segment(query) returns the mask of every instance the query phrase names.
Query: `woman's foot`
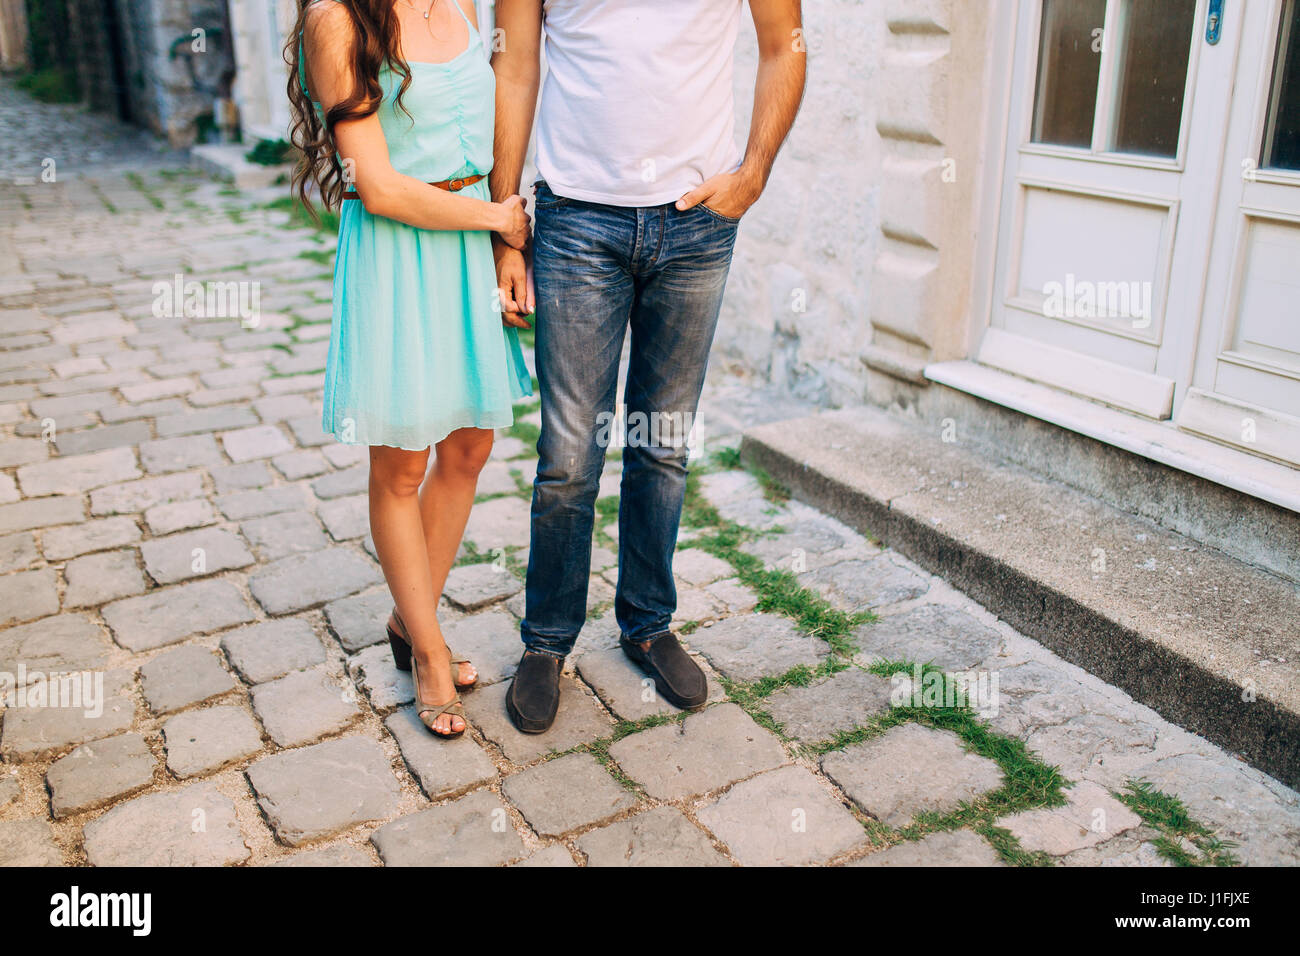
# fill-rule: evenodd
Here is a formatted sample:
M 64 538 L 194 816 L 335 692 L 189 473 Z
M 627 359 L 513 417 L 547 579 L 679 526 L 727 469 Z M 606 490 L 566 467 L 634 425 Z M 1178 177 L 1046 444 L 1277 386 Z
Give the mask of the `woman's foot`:
M 467 661 L 461 661 L 456 666 L 455 686 L 459 688 L 465 688 L 472 687 L 477 681 L 478 673 L 474 665 Z M 386 626 L 396 633 L 409 645 L 411 641 L 409 634 L 395 609 L 390 615 Z M 449 662 L 448 669 L 452 668 Z M 450 652 L 447 657 L 450 659 Z
M 439 736 L 448 738 L 460 736 L 467 727 L 460 698 L 451 676 L 449 656 L 445 651 L 442 655 L 412 655 L 412 677 L 414 685 L 417 715 L 430 730 Z

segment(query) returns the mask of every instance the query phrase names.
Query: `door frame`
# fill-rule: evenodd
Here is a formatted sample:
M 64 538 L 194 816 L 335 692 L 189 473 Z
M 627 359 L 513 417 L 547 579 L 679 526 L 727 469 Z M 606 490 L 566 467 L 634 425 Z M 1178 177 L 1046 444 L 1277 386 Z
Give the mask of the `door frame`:
M 976 241 L 975 270 L 968 329 L 971 358 L 1023 377 L 1036 378 L 1030 370 L 1055 354 L 1059 369 L 1079 363 L 1079 374 L 1063 377 L 1086 381 L 1099 376 L 1124 383 L 1123 391 L 1134 396 L 1132 403 L 1118 402 L 1061 384 L 1055 386 L 1160 422 L 1172 418 L 1190 386 L 1205 302 L 1211 246 L 1180 251 L 1179 262 L 1172 257 L 1179 228 L 1213 236 L 1217 206 L 1193 210 L 1182 196 L 1167 195 L 1168 188 L 1131 193 L 1119 184 L 1109 191 L 1065 177 L 1045 177 L 1030 171 L 1008 182 L 1023 157 L 1055 159 L 1151 171 L 1153 175 L 1186 175 L 1192 148 L 1211 131 L 1193 129 L 1197 105 L 1202 96 L 1207 0 L 1197 0 L 1177 151 L 1172 159 L 1098 151 L 1114 118 L 1107 93 L 1113 89 L 1121 60 L 1112 55 L 1099 64 L 1097 114 L 1091 146 L 1080 148 L 1031 143 L 1037 84 L 1037 54 L 1040 47 L 1044 0 L 1010 0 L 995 11 L 1008 28 L 997 31 L 997 43 L 990 51 L 988 120 L 985 135 L 989 161 L 983 179 L 980 221 L 984 226 Z M 1156 275 L 1162 284 L 1153 302 L 1150 330 L 1104 330 L 1118 338 L 1155 349 L 1149 372 L 1062 348 L 1036 357 L 1028 347 L 1039 342 L 1006 332 L 992 323 L 1004 305 L 1015 306 L 1008 280 L 1014 273 L 1016 252 L 1024 241 L 1017 232 L 1025 207 L 1024 182 L 1064 192 L 1084 192 L 1168 211 Z M 1215 71 L 1229 69 L 1234 77 L 1242 51 L 1241 19 L 1226 25 L 1223 43 L 1231 45 L 1230 61 L 1215 64 Z M 1220 147 L 1217 159 L 1207 160 L 1200 173 L 1217 194 L 1222 185 L 1226 159 Z M 1192 314 L 1171 337 L 1166 322 L 1171 300 L 1178 299 L 1178 315 Z M 1177 263 L 1183 275 L 1198 275 L 1195 285 L 1174 288 L 1168 278 Z M 1109 5 L 1105 29 L 1118 30 L 1116 3 Z M 1228 121 L 1214 135 L 1216 148 L 1223 145 Z M 1095 324 L 1063 322 L 1095 330 Z

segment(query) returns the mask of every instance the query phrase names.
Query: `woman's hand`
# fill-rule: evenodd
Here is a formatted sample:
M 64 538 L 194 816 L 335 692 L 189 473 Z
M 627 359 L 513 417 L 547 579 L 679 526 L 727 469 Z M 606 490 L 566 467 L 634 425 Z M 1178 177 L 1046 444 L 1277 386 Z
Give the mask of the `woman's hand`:
M 503 322 L 506 326 L 524 329 L 532 328 L 525 318 L 534 312 L 534 291 L 531 266 L 528 253 L 506 246 L 500 242 L 493 242 Z
M 506 244 L 515 249 L 524 250 L 530 236 L 531 218 L 526 214 L 524 199 L 518 195 L 513 195 L 497 205 L 502 215 L 501 225 L 495 230 Z

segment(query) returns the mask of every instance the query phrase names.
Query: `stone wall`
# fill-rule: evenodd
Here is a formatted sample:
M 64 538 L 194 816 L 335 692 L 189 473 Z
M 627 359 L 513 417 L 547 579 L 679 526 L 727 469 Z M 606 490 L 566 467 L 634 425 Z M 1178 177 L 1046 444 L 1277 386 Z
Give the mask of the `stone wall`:
M 111 0 L 62 0 L 69 13 L 69 47 L 75 60 L 82 95 L 93 108 L 113 112 L 130 121 L 151 129 L 176 146 L 190 146 L 198 138 L 200 122 L 211 117 L 218 95 L 228 95 L 234 67 L 225 0 Z
M 28 57 L 27 44 L 28 38 L 26 13 L 24 0 L 0 0 L 0 71 L 8 72 L 22 70 L 28 66 Z
M 233 96 L 238 106 L 239 120 L 245 142 L 252 144 L 259 139 L 287 139 L 290 116 L 286 89 L 289 70 L 283 56 L 283 45 L 296 19 L 297 5 L 293 0 L 228 0 L 234 51 L 238 70 Z
M 224 0 L 117 0 L 129 65 L 128 77 L 136 120 L 151 128 L 177 146 L 188 146 L 196 140 L 198 118 L 211 115 L 218 95 L 228 95 L 233 66 L 228 20 Z M 194 30 L 203 30 L 202 45 L 207 49 L 196 51 Z
M 880 399 L 898 379 L 917 381 L 927 362 L 965 356 L 985 111 L 984 76 L 992 16 L 987 5 L 951 0 L 804 0 L 810 80 L 801 114 L 774 170 L 766 194 L 743 223 L 718 338 L 721 359 L 807 399 L 835 406 Z M 744 28 L 737 59 L 738 138 L 747 137 L 757 56 L 753 31 Z

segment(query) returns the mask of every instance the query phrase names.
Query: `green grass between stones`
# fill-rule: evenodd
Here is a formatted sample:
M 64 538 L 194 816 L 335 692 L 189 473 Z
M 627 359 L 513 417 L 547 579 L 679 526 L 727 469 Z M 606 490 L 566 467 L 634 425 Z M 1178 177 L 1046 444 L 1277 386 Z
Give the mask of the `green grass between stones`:
M 871 612 L 848 613 L 838 610 L 813 590 L 803 587 L 792 572 L 767 568 L 762 560 L 744 551 L 740 546 L 763 535 L 723 518 L 714 506 L 707 502 L 700 490 L 699 481 L 703 474 L 723 469 L 707 467 L 692 469 L 688 476 L 682 526 L 697 532 L 685 546 L 704 550 L 727 562 L 733 567 L 740 582 L 754 592 L 758 599 L 757 610 L 782 614 L 792 619 L 803 632 L 826 642 L 835 655 L 850 656 L 857 650 L 849 635 L 859 627 L 876 619 Z
M 763 534 L 726 520 L 702 495 L 698 480 L 706 473 L 744 468 L 738 449 L 728 448 L 715 453 L 708 465 L 690 472 L 682 524 L 700 533 L 682 547 L 699 547 L 732 564 L 739 579 L 759 596 L 758 610 L 786 614 L 806 633 L 824 640 L 833 652 L 817 667 L 800 666 L 783 674 L 747 683 L 721 679 L 728 698 L 742 707 L 758 723 L 781 737 L 796 754 L 812 758 L 877 737 L 900 724 L 915 722 L 958 735 L 967 750 L 996 762 L 1005 777 L 1003 786 L 944 813 L 921 813 L 904 828 L 892 828 L 850 806 L 875 845 L 882 847 L 920 840 L 935 832 L 969 829 L 986 839 L 1005 863 L 1017 866 L 1053 866 L 1056 862 L 1049 854 L 1028 851 L 996 820 L 1014 813 L 1065 805 L 1067 778 L 1030 752 L 1021 740 L 997 733 L 968 706 L 952 676 L 926 664 L 919 671 L 942 680 L 942 701 L 954 700 L 954 706 L 900 706 L 812 746 L 794 744 L 763 706 L 764 699 L 784 688 L 809 686 L 855 665 L 848 660 L 857 649 L 849 636 L 859 627 L 877 619 L 871 613 L 849 614 L 834 609 L 815 592 L 800 585 L 795 574 L 765 568 L 762 561 L 742 550 L 741 545 Z M 1237 865 L 1239 861 L 1228 851 L 1234 845 L 1216 839 L 1210 830 L 1192 819 L 1181 802 L 1137 780 L 1118 797 L 1162 835 L 1154 842 L 1160 854 L 1178 865 Z M 790 491 L 760 470 L 750 469 L 768 501 L 780 505 L 789 499 Z M 882 677 L 918 673 L 909 661 L 879 661 L 866 669 Z M 608 499 L 615 510 L 618 499 Z
M 1211 830 L 1192 818 L 1185 805 L 1177 798 L 1157 790 L 1147 780 L 1130 780 L 1117 798 L 1128 806 L 1149 826 L 1159 831 L 1161 836 L 1153 842 L 1161 856 L 1178 866 L 1239 866 L 1242 862 L 1230 852 L 1238 844 L 1217 839 Z
M 315 204 L 309 211 L 296 196 L 282 196 L 266 204 L 264 208 L 274 211 L 289 213 L 291 227 L 310 229 L 325 234 L 336 235 L 339 227 L 339 213 Z

